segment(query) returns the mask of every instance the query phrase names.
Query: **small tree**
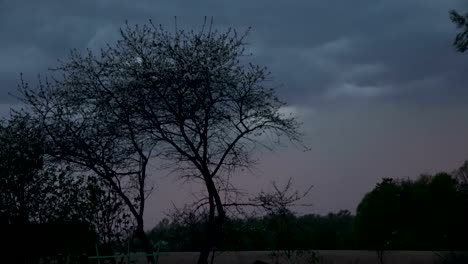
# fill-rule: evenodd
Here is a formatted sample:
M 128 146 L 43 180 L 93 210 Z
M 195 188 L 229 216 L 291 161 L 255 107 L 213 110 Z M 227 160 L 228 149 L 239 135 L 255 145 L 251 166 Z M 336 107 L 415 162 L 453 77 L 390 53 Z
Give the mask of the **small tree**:
M 81 222 L 92 226 L 99 235 L 99 242 L 109 245 L 114 244 L 118 245 L 121 240 L 127 237 L 132 224 L 119 196 L 111 190 L 98 178 L 75 173 L 61 163 L 52 162 L 45 157 L 44 153 L 45 149 L 43 133 L 31 117 L 15 113 L 0 126 L 0 201 L 0 224 L 41 224 L 63 222 Z
M 456 177 L 456 178 L 458 182 L 459 190 L 466 194 L 468 198 L 468 161 L 465 161 L 463 165 L 452 174 Z M 467 205 L 468 203 L 468 199 L 467 200 Z
M 28 121 L 27 117 L 14 116 L 10 121 L 4 122 L 0 126 L 0 216 L 1 222 L 8 224 L 25 224 L 39 217 L 41 213 L 39 209 L 40 205 L 45 203 L 45 197 L 43 192 L 48 182 L 48 176 L 43 169 L 43 149 L 41 133 L 31 125 Z
M 145 208 L 145 202 L 152 189 L 148 183 L 147 166 L 157 141 L 149 141 L 148 132 L 142 130 L 139 119 L 135 118 L 137 103 L 132 95 L 135 79 L 123 70 L 132 62 L 128 57 L 120 56 L 110 58 L 113 49 L 109 48 L 109 52 L 104 50 L 99 58 L 94 56 L 91 51 L 86 55 L 82 55 L 76 50 L 72 50 L 69 59 L 52 71 L 62 73 L 61 77 L 53 76 L 44 80 L 40 78 L 38 86 L 34 88 L 30 87 L 27 82 L 22 81 L 19 89 L 28 110 L 43 132 L 47 156 L 57 162 L 66 164 L 73 171 L 92 177 L 98 177 L 100 183 L 104 182 L 106 189 L 117 195 L 130 212 L 136 224 L 136 233 L 142 243 L 147 255 L 154 251 L 145 233 L 143 217 Z M 154 261 L 149 256 L 148 261 Z

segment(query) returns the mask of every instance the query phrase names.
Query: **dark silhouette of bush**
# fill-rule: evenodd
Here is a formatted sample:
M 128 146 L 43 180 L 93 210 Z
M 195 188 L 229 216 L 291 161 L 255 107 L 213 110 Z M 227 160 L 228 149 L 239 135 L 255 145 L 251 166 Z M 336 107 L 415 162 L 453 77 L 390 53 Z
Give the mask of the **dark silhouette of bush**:
M 87 256 L 94 255 L 95 244 L 97 240 L 97 234 L 85 223 L 64 222 L 58 223 L 38 224 L 10 224 L 0 226 L 0 230 L 1 238 L 0 247 L 2 251 L 1 255 L 6 258 L 5 263 L 22 263 L 27 260 L 30 263 L 36 263 L 41 258 L 58 259 L 64 256 L 83 256 L 83 261 L 87 261 Z

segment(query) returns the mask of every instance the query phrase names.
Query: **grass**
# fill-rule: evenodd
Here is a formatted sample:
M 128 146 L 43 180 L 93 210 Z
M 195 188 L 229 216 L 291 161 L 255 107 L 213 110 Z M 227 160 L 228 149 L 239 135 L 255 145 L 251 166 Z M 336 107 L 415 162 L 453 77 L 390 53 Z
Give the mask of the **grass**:
M 376 264 L 380 262 L 375 251 L 332 250 L 322 250 L 317 252 L 321 260 L 315 263 L 332 264 Z M 388 251 L 384 253 L 384 264 L 394 264 L 443 264 L 441 258 L 433 252 L 429 251 Z M 215 263 L 220 264 L 252 264 L 257 260 L 271 264 L 275 263 L 271 256 L 271 252 L 265 251 L 243 251 L 239 252 L 221 252 L 215 259 Z M 198 252 L 161 252 L 158 264 L 196 263 L 198 256 Z M 302 263 L 307 264 L 306 258 L 299 258 L 298 264 Z M 279 263 L 289 263 L 286 259 L 282 258 Z M 138 264 L 147 263 L 143 258 Z

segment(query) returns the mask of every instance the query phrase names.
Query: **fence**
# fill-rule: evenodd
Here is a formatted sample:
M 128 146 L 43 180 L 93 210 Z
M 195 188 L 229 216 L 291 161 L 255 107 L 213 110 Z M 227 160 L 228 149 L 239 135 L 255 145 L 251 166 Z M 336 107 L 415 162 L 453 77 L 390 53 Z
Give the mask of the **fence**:
M 99 255 L 99 252 L 97 244 L 95 245 L 96 255 L 97 256 L 92 256 L 88 257 L 91 263 L 96 263 L 93 261 L 97 261 L 97 264 L 102 264 L 106 263 L 106 260 L 114 260 L 120 259 L 120 263 L 125 263 L 130 264 L 131 262 L 135 260 L 131 258 L 140 258 L 144 257 L 145 258 L 150 257 L 154 260 L 154 264 L 157 264 L 159 258 L 160 244 L 158 243 L 156 247 L 156 251 L 155 252 L 154 250 L 152 254 L 140 253 L 131 253 L 130 250 L 130 242 L 128 242 L 127 247 L 127 254 L 108 255 L 104 255 L 104 256 Z

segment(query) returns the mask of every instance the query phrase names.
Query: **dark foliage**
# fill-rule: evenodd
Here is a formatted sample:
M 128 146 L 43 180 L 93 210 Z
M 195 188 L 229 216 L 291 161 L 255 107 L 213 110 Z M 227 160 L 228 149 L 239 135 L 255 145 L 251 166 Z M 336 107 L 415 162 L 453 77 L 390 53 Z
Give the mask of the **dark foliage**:
M 317 215 L 311 215 L 296 216 L 291 211 L 275 212 L 262 217 L 255 217 L 244 219 L 236 218 L 227 220 L 224 231 L 225 238 L 217 249 L 221 251 L 277 250 L 282 249 L 296 250 L 301 249 L 305 250 L 312 249 L 348 249 L 353 248 L 353 217 L 349 211 L 341 211 L 337 213 L 331 213 L 325 216 Z M 190 223 L 171 222 L 166 218 L 148 233 L 149 237 L 155 241 L 162 242 L 162 251 L 198 251 L 199 242 L 203 235 L 203 223 L 194 221 Z
M 16 224 L 0 225 L 0 231 L 2 238 L 0 241 L 2 260 L 11 263 L 39 263 L 39 258 L 60 261 L 62 257 L 69 256 L 82 256 L 81 263 L 86 263 L 88 255 L 93 255 L 95 243 L 97 243 L 97 235 L 89 224 L 74 222 L 54 222 L 56 223 L 38 224 Z
M 366 195 L 359 205 L 357 211 L 355 227 L 357 239 L 361 248 L 380 250 L 389 250 L 393 249 L 406 250 L 468 250 L 468 243 L 466 239 L 468 232 L 466 206 L 463 193 L 460 191 L 458 181 L 450 175 L 445 173 L 440 173 L 433 176 L 421 176 L 417 181 L 385 179 Z
M 378 183 L 375 188 L 364 197 L 358 207 L 356 217 L 347 210 L 322 216 L 313 214 L 298 216 L 287 210 L 275 210 L 262 217 L 236 218 L 231 217 L 226 221 L 224 229 L 225 235 L 217 250 L 222 251 L 271 250 L 275 251 L 282 250 L 287 254 L 299 250 L 316 250 L 320 249 L 349 250 L 358 249 L 383 251 L 390 250 L 418 250 L 451 251 L 468 249 L 468 225 L 468 212 L 466 186 L 466 164 L 452 175 L 441 173 L 431 176 L 422 176 L 416 180 L 398 180 L 387 178 Z M 198 250 L 205 223 L 196 217 L 188 218 L 184 221 L 170 221 L 166 219 L 157 225 L 148 235 L 152 240 L 162 242 L 162 251 L 189 251 Z
M 97 242 L 115 250 L 122 249 L 123 240 L 127 239 L 132 224 L 119 196 L 114 193 L 98 178 L 88 174 L 75 173 L 61 163 L 48 160 L 44 154 L 46 146 L 43 139 L 43 133 L 28 115 L 13 114 L 10 119 L 3 122 L 0 127 L 0 224 L 4 226 L 5 231 L 10 226 L 12 230 L 19 226 L 27 227 L 40 225 L 42 227 L 52 223 L 81 223 L 89 225 L 91 229 L 98 233 Z M 26 242 L 32 239 L 47 239 L 47 237 L 35 237 L 33 233 L 23 232 L 17 235 Z M 74 230 L 68 232 L 73 234 Z
M 467 13 L 463 15 L 453 10 L 451 11 L 450 12 L 450 18 L 451 20 L 456 26 L 459 31 L 456 36 L 453 44 L 459 52 L 465 52 L 468 48 L 468 13 Z

